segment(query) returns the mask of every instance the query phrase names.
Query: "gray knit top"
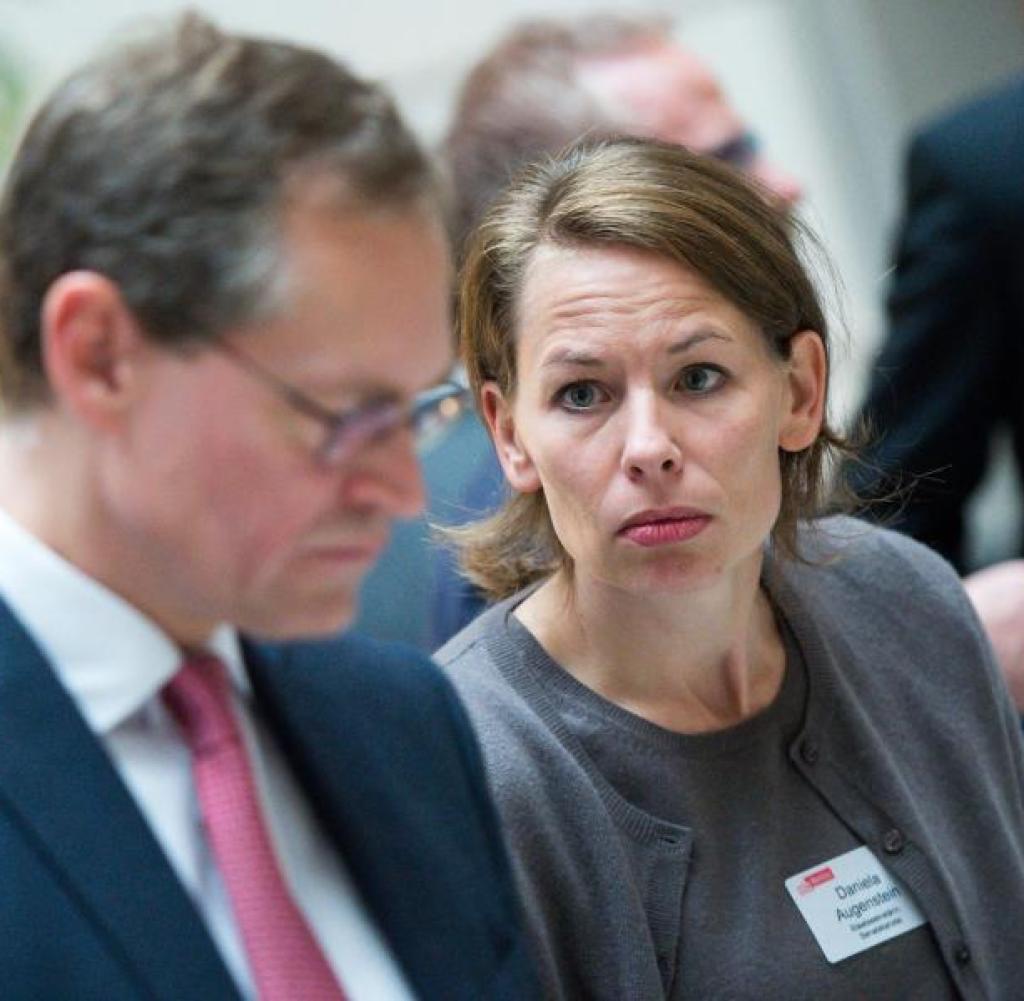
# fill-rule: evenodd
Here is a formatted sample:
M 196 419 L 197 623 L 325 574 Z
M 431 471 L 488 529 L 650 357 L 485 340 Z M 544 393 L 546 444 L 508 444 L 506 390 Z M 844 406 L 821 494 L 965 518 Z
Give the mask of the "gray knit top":
M 511 613 L 523 596 L 496 605 L 437 654 L 460 690 L 477 728 L 523 892 L 547 996 L 564 999 L 951 997 L 1013 997 L 1024 971 L 1024 759 L 1016 717 L 960 585 L 945 563 L 910 541 L 848 520 L 832 520 L 803 541 L 820 565 L 807 566 L 766 556 L 764 582 L 787 640 L 787 671 L 779 696 L 764 712 L 729 730 L 689 736 L 668 732 L 605 701 L 560 669 Z M 782 884 L 786 877 L 862 844 L 872 849 L 929 920 L 927 925 L 834 964 L 826 960 Z

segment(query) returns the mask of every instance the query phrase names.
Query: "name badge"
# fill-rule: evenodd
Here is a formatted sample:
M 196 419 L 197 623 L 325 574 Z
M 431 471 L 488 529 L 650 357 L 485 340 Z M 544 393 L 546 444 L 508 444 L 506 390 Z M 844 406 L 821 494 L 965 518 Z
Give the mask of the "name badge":
M 786 879 L 785 886 L 829 963 L 835 963 L 924 925 L 926 921 L 907 891 L 885 868 L 865 845 Z

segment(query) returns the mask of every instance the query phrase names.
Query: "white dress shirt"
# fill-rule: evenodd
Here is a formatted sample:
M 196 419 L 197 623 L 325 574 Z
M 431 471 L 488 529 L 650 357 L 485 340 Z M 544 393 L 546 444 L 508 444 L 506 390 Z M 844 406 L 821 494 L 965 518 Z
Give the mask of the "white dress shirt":
M 166 634 L 134 607 L 53 552 L 0 509 L 0 594 L 33 638 L 107 752 L 206 923 L 214 941 L 244 997 L 256 998 L 248 963 L 226 891 L 204 835 L 192 778 L 189 751 L 158 693 L 182 664 L 182 653 Z M 211 637 L 207 647 L 224 661 L 232 677 L 236 712 L 254 770 L 260 801 L 284 879 L 351 1001 L 410 1001 L 412 994 L 370 918 L 339 858 L 328 844 L 274 742 L 252 712 L 252 698 L 235 631 L 220 626 Z

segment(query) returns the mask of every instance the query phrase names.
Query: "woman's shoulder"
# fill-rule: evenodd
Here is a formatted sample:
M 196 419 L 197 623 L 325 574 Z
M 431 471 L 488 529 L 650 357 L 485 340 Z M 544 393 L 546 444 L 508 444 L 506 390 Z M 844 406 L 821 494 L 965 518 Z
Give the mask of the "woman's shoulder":
M 828 518 L 802 527 L 800 538 L 802 560 L 772 556 L 766 565 L 766 584 L 779 606 L 793 622 L 849 639 L 851 649 L 897 648 L 907 656 L 911 648 L 934 655 L 955 650 L 964 657 L 985 659 L 987 647 L 976 617 L 956 572 L 942 557 L 912 539 L 853 518 Z
M 834 515 L 800 523 L 799 531 L 800 546 L 803 551 L 809 549 L 814 556 L 841 555 L 845 557 L 855 557 L 884 552 L 892 552 L 900 558 L 911 561 L 922 560 L 947 565 L 944 559 L 926 546 L 910 537 L 869 521 L 848 515 Z
M 971 686 L 987 699 L 997 685 L 997 673 L 986 638 L 955 570 L 942 557 L 909 537 L 851 518 L 832 518 L 808 525 L 801 535 L 803 561 L 773 558 L 768 564 L 766 581 L 773 598 L 811 651 L 840 648 L 846 651 L 845 673 L 863 685 L 875 684 L 878 679 L 906 676 L 920 686 L 920 665 L 927 662 L 929 685 L 965 692 Z
M 516 643 L 508 628 L 507 618 L 511 611 L 512 599 L 507 599 L 485 609 L 481 614 L 452 637 L 433 654 L 433 659 L 460 690 L 474 691 L 482 688 L 505 687 L 499 665 L 504 656 L 514 651 Z
M 489 608 L 436 652 L 433 657 L 453 684 L 466 709 L 482 749 L 491 788 L 506 826 L 510 844 L 521 845 L 537 839 L 558 841 L 557 832 L 586 818 L 590 825 L 601 823 L 606 811 L 588 762 L 568 732 L 544 682 L 544 665 L 537 662 L 546 656 L 531 635 L 510 616 L 520 595 Z
M 882 601 L 897 595 L 906 596 L 911 586 L 919 596 L 931 595 L 939 600 L 953 600 L 958 604 L 964 604 L 963 590 L 956 572 L 944 558 L 916 540 L 888 529 L 849 516 L 836 516 L 802 524 L 799 536 L 801 561 L 792 564 L 792 573 L 814 586 L 827 588 L 833 583 L 845 592 L 851 587 L 864 589 Z
M 514 746 L 522 750 L 549 739 L 548 727 L 544 722 L 550 715 L 544 688 L 531 665 L 541 653 L 527 631 L 509 620 L 520 596 L 515 596 L 490 607 L 434 653 L 433 658 L 454 685 L 468 712 L 486 752 Z

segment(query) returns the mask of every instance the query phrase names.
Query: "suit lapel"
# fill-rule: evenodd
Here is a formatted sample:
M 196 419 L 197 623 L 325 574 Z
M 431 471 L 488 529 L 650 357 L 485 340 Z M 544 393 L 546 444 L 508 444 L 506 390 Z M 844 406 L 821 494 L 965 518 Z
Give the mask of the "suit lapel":
M 67 888 L 69 901 L 106 941 L 139 985 L 140 994 L 175 1001 L 182 999 L 237 998 L 237 992 L 199 916 L 122 781 L 72 701 L 36 647 L 4 603 L 0 604 L 0 807 L 17 816 L 41 862 L 52 870 L 53 878 Z
M 429 915 L 438 908 L 437 899 L 421 898 L 419 885 L 402 880 L 404 854 L 418 852 L 409 835 L 416 827 L 403 813 L 402 800 L 389 789 L 381 789 L 382 768 L 366 752 L 370 745 L 362 733 L 352 734 L 353 724 L 367 709 L 356 699 L 353 705 L 333 697 L 336 692 L 304 664 L 296 663 L 288 648 L 246 644 L 245 659 L 260 712 L 273 732 L 281 750 L 310 801 L 323 828 L 340 855 L 369 912 L 388 943 L 414 989 L 424 996 L 438 996 L 438 992 L 426 989 L 430 980 L 419 952 L 433 932 Z M 315 735 L 325 733 L 320 713 L 331 707 L 332 749 L 326 753 Z M 406 912 L 418 914 L 417 930 L 410 935 Z M 348 664 L 335 664 L 339 678 L 348 670 Z
M 488 996 L 499 963 L 520 931 L 510 922 L 515 907 L 506 878 L 497 868 L 494 845 L 485 839 L 472 797 L 480 792 L 469 787 L 463 753 L 434 693 L 403 679 L 422 667 L 399 647 L 375 646 L 369 660 L 350 644 L 334 644 L 319 652 L 307 646 L 300 656 L 294 649 L 246 645 L 246 661 L 259 707 L 361 894 L 362 899 L 419 997 L 445 997 L 457 1001 Z

